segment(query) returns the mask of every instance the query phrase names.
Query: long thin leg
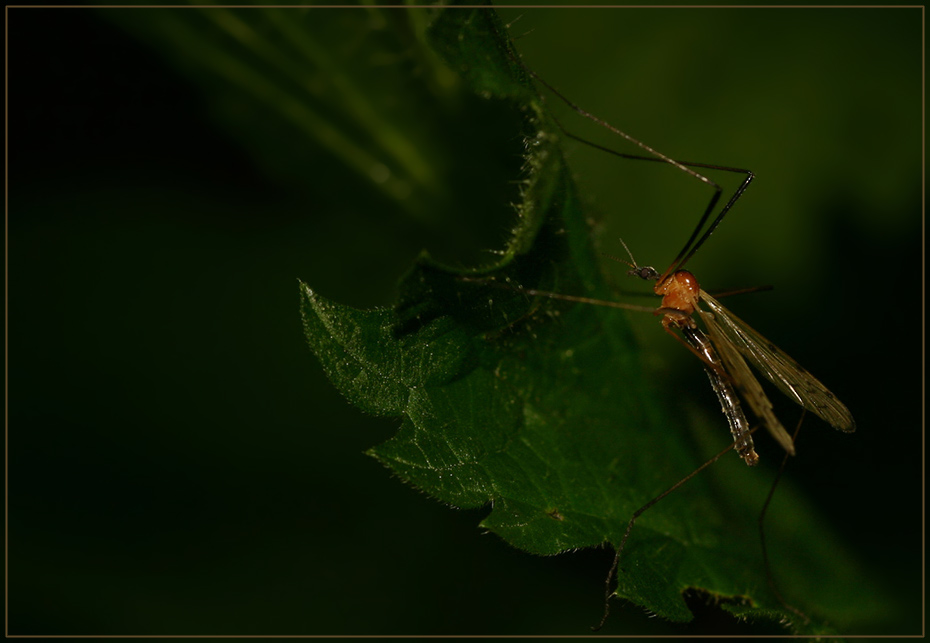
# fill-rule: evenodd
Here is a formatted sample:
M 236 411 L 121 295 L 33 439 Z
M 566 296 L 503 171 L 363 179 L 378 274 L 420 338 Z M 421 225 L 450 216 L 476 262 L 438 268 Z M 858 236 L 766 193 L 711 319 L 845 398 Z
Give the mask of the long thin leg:
M 806 624 L 811 619 L 803 612 L 786 601 L 776 585 L 768 554 L 764 529 L 764 519 L 778 483 L 785 469 L 789 454 L 786 452 L 764 503 L 758 519 L 759 532 L 764 564 L 768 585 L 775 596 L 784 608 L 794 613 L 803 619 Z M 791 440 L 795 443 L 807 411 L 802 409 L 802 413 Z
M 684 246 L 665 272 L 661 275 L 660 281 L 676 270 L 683 269 L 686 263 L 714 231 L 754 178 L 754 174 L 748 170 L 712 164 L 676 161 L 578 106 L 529 68 L 518 57 L 517 61 L 525 71 L 579 114 L 604 127 L 654 156 L 648 157 L 622 153 L 586 140 L 568 131 L 557 119 L 553 119 L 566 136 L 595 148 L 627 159 L 655 161 L 668 163 L 696 179 L 712 187 L 714 191 L 698 223 Z M 705 176 L 689 168 L 697 167 L 741 173 L 747 176 L 702 236 L 697 238 L 718 202 L 723 190 L 717 183 Z
M 610 605 L 610 599 L 614 592 L 611 587 L 619 565 L 619 561 L 635 522 L 642 514 L 670 494 L 675 491 L 735 447 L 735 443 L 730 443 L 727 447 L 715 455 L 679 481 L 635 511 L 632 516 L 617 549 L 605 583 L 605 592 L 604 613 L 599 623 L 591 628 L 594 631 L 599 631 L 605 623 L 609 615 Z M 759 427 L 750 430 L 750 434 L 754 433 Z
M 624 153 L 588 140 L 573 133 L 564 128 L 564 127 L 557 118 L 553 117 L 553 119 L 565 135 L 572 139 L 594 148 L 622 158 L 634 160 L 640 160 L 652 162 L 667 163 L 664 157 L 655 157 Z M 675 163 L 680 164 L 686 167 L 696 167 L 719 170 L 743 174 L 749 173 L 746 169 L 707 163 L 680 160 L 676 160 Z
M 557 300 L 588 304 L 641 312 L 655 313 L 656 308 L 599 299 L 569 295 L 547 291 L 524 288 L 520 286 L 511 286 L 485 279 L 468 277 L 458 277 L 460 281 L 472 282 L 533 296 L 539 296 Z
M 459 277 L 459 281 L 473 282 L 518 292 L 531 296 L 539 296 L 559 300 L 641 312 L 648 312 L 661 315 L 664 311 L 679 312 L 673 309 L 657 309 L 650 307 L 585 297 L 569 295 L 547 291 L 509 286 L 492 281 L 468 277 Z M 703 362 L 706 367 L 714 371 L 723 377 L 732 381 L 730 375 L 723 370 L 719 364 L 714 364 L 674 332 L 667 317 L 662 320 L 663 329 L 699 359 Z
M 732 207 L 741 196 L 754 178 L 754 174 L 748 170 L 744 170 L 746 177 L 711 224 L 704 233 L 685 254 L 688 247 L 687 244 L 678 257 L 685 256 L 679 260 L 673 262 L 674 270 L 682 270 L 687 262 L 709 237 L 717 227 Z M 698 231 L 705 221 L 706 217 L 703 216 L 691 238 L 695 237 Z M 670 268 L 666 275 L 674 271 Z
M 670 265 L 669 269 L 659 278 L 660 281 L 676 270 L 683 269 L 686 263 L 696 251 L 709 237 L 743 193 L 754 178 L 754 174 L 750 170 L 720 165 L 687 161 L 676 161 L 673 166 L 698 167 L 744 174 L 745 178 L 701 238 L 695 242 L 720 197 L 721 188 L 711 181 L 716 190 L 702 216 L 685 245 Z M 668 162 L 665 156 L 652 157 L 623 153 L 582 138 L 568 131 L 554 116 L 553 119 L 565 135 L 572 139 L 594 148 L 622 158 L 655 162 Z M 568 101 L 559 93 L 552 90 L 572 107 L 578 109 L 575 105 Z M 551 89 L 551 87 L 530 71 L 539 81 Z M 611 126 L 606 125 L 612 131 L 618 131 Z M 579 111 L 584 115 L 590 116 L 583 110 Z M 696 173 L 688 172 L 693 175 L 702 176 Z M 594 119 L 600 123 L 599 119 Z
M 520 63 L 529 74 L 576 112 L 602 126 L 652 155 L 662 162 L 668 163 L 698 180 L 714 188 L 717 195 L 711 200 L 715 203 L 723 189 L 709 178 L 692 170 L 685 165 L 667 156 L 578 106 L 524 64 L 521 59 Z M 565 134 L 574 139 L 584 143 L 591 144 L 588 141 L 570 133 L 556 120 L 557 125 Z M 638 158 L 633 155 L 617 154 L 626 158 Z

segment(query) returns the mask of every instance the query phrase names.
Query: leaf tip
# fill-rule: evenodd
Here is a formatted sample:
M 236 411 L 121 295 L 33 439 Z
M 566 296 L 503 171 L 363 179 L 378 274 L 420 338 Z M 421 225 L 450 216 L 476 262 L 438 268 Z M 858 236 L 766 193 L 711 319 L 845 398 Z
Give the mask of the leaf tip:
M 315 297 L 315 293 L 311 287 L 308 284 L 304 282 L 299 278 L 297 278 L 299 288 L 302 295 L 303 296 L 311 298 Z

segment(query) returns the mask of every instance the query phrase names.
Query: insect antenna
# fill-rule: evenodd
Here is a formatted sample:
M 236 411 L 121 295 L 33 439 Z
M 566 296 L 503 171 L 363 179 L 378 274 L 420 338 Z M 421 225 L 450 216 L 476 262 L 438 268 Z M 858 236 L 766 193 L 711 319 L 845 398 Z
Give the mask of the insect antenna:
M 610 254 L 602 253 L 606 257 L 627 265 L 631 268 L 626 274 L 638 277 L 644 280 L 657 280 L 659 276 L 658 272 L 651 266 L 640 266 L 636 261 L 631 251 L 623 239 L 619 238 L 620 242 L 630 257 L 630 262 Z

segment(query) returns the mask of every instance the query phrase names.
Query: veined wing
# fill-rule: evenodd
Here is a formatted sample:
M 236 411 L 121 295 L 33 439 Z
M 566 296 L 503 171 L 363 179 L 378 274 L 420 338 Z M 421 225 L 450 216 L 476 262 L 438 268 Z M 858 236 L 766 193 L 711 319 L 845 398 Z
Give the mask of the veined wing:
M 774 413 L 772 405 L 761 386 L 740 353 L 727 338 L 712 315 L 698 309 L 697 311 L 707 331 L 708 335 L 736 389 L 754 414 L 790 456 L 795 454 L 793 439 L 784 428 Z
M 702 289 L 699 295 L 713 314 L 717 329 L 768 379 L 788 397 L 804 408 L 814 413 L 839 430 L 846 432 L 854 432 L 855 422 L 849 410 L 821 383 L 790 357 L 730 312 Z M 701 317 L 706 320 L 706 313 Z

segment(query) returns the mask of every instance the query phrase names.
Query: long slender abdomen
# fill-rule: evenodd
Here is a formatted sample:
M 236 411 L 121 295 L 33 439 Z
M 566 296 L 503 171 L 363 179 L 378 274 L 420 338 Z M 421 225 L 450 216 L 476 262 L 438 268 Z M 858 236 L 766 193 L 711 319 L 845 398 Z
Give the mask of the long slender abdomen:
M 757 464 L 759 458 L 755 451 L 748 421 L 742 409 L 735 390 L 730 380 L 711 368 L 707 367 L 706 372 L 721 405 L 722 410 L 728 421 L 735 445 L 735 450 L 744 461 L 750 466 Z M 705 358 L 708 363 L 716 365 L 723 370 L 721 361 L 711 342 L 703 332 L 696 328 L 683 328 L 682 333 L 689 345 Z

